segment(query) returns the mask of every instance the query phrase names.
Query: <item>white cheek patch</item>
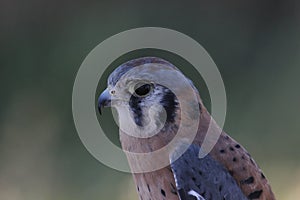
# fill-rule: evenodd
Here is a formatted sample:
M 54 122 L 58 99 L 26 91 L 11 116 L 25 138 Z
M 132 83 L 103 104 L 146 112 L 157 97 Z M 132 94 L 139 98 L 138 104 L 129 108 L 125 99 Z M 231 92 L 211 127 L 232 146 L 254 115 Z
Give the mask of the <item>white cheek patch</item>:
M 202 196 L 193 190 L 190 190 L 188 193 L 188 194 L 197 198 L 197 200 L 205 200 Z
M 145 117 L 146 124 L 142 127 L 146 130 L 150 130 L 147 132 L 151 132 L 151 134 L 152 136 L 159 132 L 164 126 L 166 122 L 166 120 L 167 114 L 162 105 L 158 104 L 157 105 L 153 105 L 146 111 L 143 112 L 147 112 L 147 116 L 143 116 Z M 154 133 L 155 132 L 157 133 Z
M 142 111 L 148 115 L 144 116 L 144 123 L 142 127 L 138 126 L 137 125 L 134 120 L 129 108 L 127 107 L 115 107 L 117 108 L 119 120 L 118 121 L 119 128 L 125 133 L 131 136 L 141 138 L 148 138 L 153 136 L 159 133 L 162 128 L 164 127 L 166 120 L 166 113 L 160 113 L 165 110 L 164 109 L 161 105 L 153 105 L 146 111 Z

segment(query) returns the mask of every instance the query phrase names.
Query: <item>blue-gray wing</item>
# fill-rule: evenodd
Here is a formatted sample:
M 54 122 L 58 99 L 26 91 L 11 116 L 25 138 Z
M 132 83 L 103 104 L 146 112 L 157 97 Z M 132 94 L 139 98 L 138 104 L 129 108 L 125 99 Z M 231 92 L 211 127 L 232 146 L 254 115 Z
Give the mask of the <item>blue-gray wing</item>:
M 175 160 L 175 156 L 176 152 L 170 156 L 171 166 L 174 176 L 176 183 L 178 194 L 181 200 L 247 200 L 247 199 L 234 179 L 222 165 L 215 160 L 209 155 L 203 158 L 198 157 L 200 149 L 197 145 L 191 145 L 183 155 L 179 159 Z

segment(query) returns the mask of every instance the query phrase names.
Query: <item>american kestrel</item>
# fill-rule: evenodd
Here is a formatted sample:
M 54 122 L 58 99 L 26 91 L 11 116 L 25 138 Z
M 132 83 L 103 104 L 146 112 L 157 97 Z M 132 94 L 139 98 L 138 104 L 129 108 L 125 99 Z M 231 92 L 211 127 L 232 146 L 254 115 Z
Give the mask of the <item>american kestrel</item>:
M 167 145 L 175 136 L 182 121 L 186 120 L 186 126 L 196 125 L 197 129 L 193 140 L 179 157 L 175 155 L 185 144 L 185 141 L 168 154 L 168 165 L 154 171 L 140 172 L 134 172 L 133 175 L 140 200 L 158 200 L 162 199 L 175 200 L 210 200 L 241 200 L 246 199 L 275 200 L 272 190 L 264 174 L 246 150 L 237 142 L 221 130 L 221 134 L 212 150 L 203 159 L 198 156 L 212 118 L 203 104 L 196 88 L 190 80 L 186 78 L 192 89 L 190 93 L 185 88 L 181 77 L 185 76 L 171 63 L 163 59 L 155 57 L 143 57 L 126 62 L 114 70 L 109 77 L 107 88 L 98 99 L 98 107 L 101 114 L 101 108 L 111 106 L 115 107 L 118 113 L 120 129 L 120 138 L 123 150 L 127 152 L 146 153 L 160 149 Z M 139 160 L 140 165 L 150 165 L 160 161 Z M 198 124 L 192 124 L 195 110 L 199 116 Z M 197 103 L 190 103 L 193 95 L 197 96 Z M 128 158 L 130 166 L 137 165 L 133 159 Z M 187 107 L 182 110 L 180 100 L 186 103 Z M 170 75 L 174 72 L 180 75 L 176 79 Z M 213 122 L 214 130 L 220 130 L 217 124 Z M 168 87 L 160 82 L 168 83 L 172 88 Z

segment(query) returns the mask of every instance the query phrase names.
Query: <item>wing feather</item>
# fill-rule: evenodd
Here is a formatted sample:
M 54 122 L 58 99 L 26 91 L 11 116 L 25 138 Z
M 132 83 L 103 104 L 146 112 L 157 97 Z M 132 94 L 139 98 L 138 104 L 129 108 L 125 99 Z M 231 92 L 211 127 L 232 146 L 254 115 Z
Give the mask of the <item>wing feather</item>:
M 220 200 L 247 200 L 247 199 L 234 179 L 226 169 L 219 163 L 215 160 L 209 155 L 201 159 L 198 157 L 200 149 L 197 145 L 192 144 L 182 156 L 179 159 L 175 160 L 176 150 L 170 157 L 171 168 L 173 172 L 179 196 L 181 200 L 203 200 L 207 199 Z

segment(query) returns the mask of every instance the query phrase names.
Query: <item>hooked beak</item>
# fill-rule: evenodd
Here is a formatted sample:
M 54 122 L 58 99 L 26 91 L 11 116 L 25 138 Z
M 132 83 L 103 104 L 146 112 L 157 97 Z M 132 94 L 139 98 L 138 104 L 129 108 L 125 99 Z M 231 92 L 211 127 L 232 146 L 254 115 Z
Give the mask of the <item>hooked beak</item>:
M 100 115 L 102 114 L 101 110 L 103 107 L 107 107 L 111 106 L 111 96 L 108 90 L 109 89 L 105 89 L 101 94 L 98 99 L 98 108 Z

